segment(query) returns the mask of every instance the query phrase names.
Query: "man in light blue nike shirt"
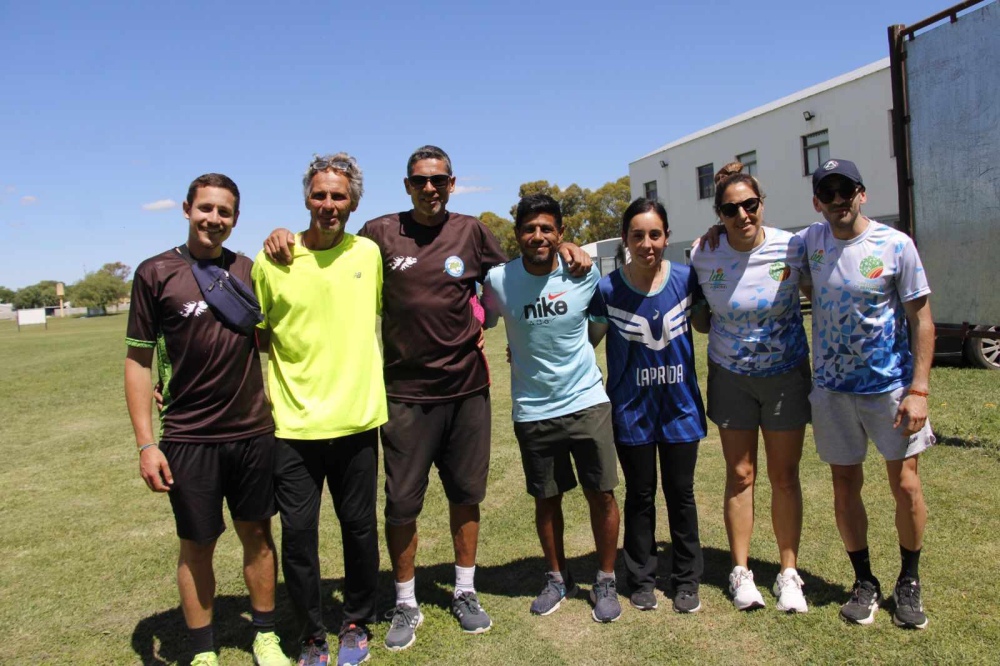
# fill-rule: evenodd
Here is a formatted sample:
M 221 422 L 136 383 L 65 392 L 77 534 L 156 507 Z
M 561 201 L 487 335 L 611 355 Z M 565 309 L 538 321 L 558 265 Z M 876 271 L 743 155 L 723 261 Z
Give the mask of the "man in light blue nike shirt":
M 614 572 L 619 530 L 619 510 L 613 490 L 618 483 L 610 404 L 587 332 L 587 308 L 600 278 L 597 268 L 581 278 L 572 277 L 556 251 L 562 239 L 562 215 L 558 202 L 547 195 L 527 195 L 518 204 L 514 229 L 522 257 L 489 271 L 483 286 L 487 328 L 495 325 L 503 316 L 510 350 L 514 431 L 518 439 L 529 494 L 535 498 L 536 526 L 548 568 L 545 585 L 531 605 L 531 613 L 545 616 L 557 610 L 564 598 L 579 591 L 567 571 L 563 540 L 562 496 L 577 485 L 571 455 L 588 501 L 599 566 L 591 597 L 594 621 L 611 623 L 621 615 Z

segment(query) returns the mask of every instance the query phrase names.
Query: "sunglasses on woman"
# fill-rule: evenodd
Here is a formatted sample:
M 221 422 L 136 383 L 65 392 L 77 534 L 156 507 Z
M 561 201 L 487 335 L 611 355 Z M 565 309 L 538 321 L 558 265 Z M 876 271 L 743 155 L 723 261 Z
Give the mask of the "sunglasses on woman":
M 731 203 L 724 203 L 719 206 L 719 210 L 721 214 L 727 217 L 734 217 L 738 215 L 738 211 L 741 207 L 747 214 L 752 214 L 757 211 L 761 203 L 761 199 L 757 197 L 752 197 L 739 202 Z

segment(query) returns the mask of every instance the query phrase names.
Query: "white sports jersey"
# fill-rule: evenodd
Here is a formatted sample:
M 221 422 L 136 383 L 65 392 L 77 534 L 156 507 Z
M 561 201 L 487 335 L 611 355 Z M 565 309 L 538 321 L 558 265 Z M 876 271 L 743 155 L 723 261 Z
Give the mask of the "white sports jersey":
M 807 266 L 813 285 L 813 360 L 815 385 L 828 390 L 864 394 L 884 393 L 909 384 L 912 378 L 912 359 L 903 303 L 930 293 L 923 267 L 913 242 L 907 235 L 870 219 L 868 228 L 859 237 L 846 241 L 835 239 L 827 222 L 815 223 L 798 233 L 805 243 Z
M 765 239 L 761 245 L 749 251 L 741 252 L 731 247 L 726 236 L 721 236 L 719 247 L 715 250 L 696 248 L 691 252 L 691 263 L 697 272 L 699 283 L 712 311 L 708 355 L 712 361 L 733 372 L 744 375 L 765 376 L 788 372 L 801 363 L 809 354 L 799 303 L 799 284 L 804 266 L 805 254 L 801 239 L 784 230 L 764 227 Z

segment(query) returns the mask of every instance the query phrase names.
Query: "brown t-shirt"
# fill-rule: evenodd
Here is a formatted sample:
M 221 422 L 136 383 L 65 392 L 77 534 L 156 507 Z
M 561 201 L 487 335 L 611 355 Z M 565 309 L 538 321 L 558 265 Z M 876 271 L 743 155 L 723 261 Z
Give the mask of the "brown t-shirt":
M 382 334 L 387 395 L 396 401 L 425 403 L 448 401 L 475 393 L 489 386 L 489 373 L 485 358 L 477 346 L 482 327 L 474 317 L 470 300 L 490 269 L 507 261 L 496 238 L 477 218 L 450 212 L 441 226 L 429 227 L 416 223 L 408 211 L 381 217 L 368 221 L 358 234 L 375 242 L 381 251 L 383 263 Z
M 134 275 L 126 341 L 130 347 L 156 348 L 158 372 L 164 387 L 164 408 L 161 414 L 162 439 L 185 442 L 221 442 L 242 440 L 274 431 L 274 426 L 265 396 L 259 356 L 254 337 L 236 333 L 218 321 L 204 300 L 188 262 L 175 248 L 141 262 Z M 226 250 L 219 264 L 250 287 L 252 260 Z

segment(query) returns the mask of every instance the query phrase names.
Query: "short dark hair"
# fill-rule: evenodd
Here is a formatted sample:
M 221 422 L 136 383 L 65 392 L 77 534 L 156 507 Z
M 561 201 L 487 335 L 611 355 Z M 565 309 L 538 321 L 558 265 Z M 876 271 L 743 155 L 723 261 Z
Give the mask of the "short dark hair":
M 546 194 L 539 193 L 527 195 L 520 200 L 517 206 L 515 218 L 515 229 L 519 229 L 527 220 L 541 214 L 549 214 L 554 218 L 557 229 L 561 231 L 563 227 L 563 218 L 560 205 L 554 198 Z
M 205 187 L 216 187 L 225 189 L 232 193 L 235 199 L 234 206 L 234 212 L 239 212 L 240 196 L 239 190 L 235 182 L 226 175 L 217 173 L 209 173 L 200 176 L 192 181 L 187 192 L 186 202 L 189 207 L 193 204 L 198 189 Z
M 407 166 L 407 177 L 411 176 L 414 165 L 419 161 L 427 159 L 436 159 L 441 160 L 445 163 L 447 172 L 449 176 L 453 175 L 452 164 L 450 158 L 444 150 L 436 146 L 430 145 L 425 145 L 415 150 L 408 159 Z
M 714 210 L 718 216 L 724 194 L 729 187 L 738 183 L 744 183 L 754 191 L 758 198 L 762 199 L 766 197 L 757 179 L 747 173 L 743 172 L 744 166 L 741 162 L 737 161 L 726 164 L 714 176 L 715 189 Z
M 646 197 L 639 197 L 628 206 L 623 215 L 622 222 L 622 230 L 621 234 L 623 239 L 627 237 L 631 220 L 636 216 L 642 214 L 652 211 L 656 213 L 663 223 L 664 232 L 669 232 L 669 227 L 667 213 L 665 208 L 659 201 L 645 198 Z

